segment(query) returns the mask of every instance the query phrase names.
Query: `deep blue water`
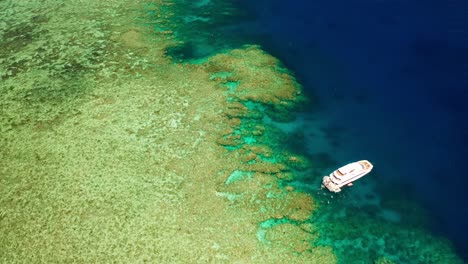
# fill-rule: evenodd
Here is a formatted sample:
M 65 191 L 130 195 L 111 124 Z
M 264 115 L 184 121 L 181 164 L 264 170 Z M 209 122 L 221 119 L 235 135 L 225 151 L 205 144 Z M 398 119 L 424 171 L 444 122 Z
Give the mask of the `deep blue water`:
M 280 1 L 276 0 L 240 1 L 250 13 L 250 23 L 245 30 L 260 37 L 261 44 L 271 53 L 278 57 L 296 74 L 306 90 L 316 98 L 309 107 L 315 111 L 309 115 L 326 118 L 332 129 L 339 132 L 335 138 L 338 150 L 332 156 L 339 162 L 346 162 L 364 158 L 372 161 L 381 180 L 389 189 L 402 183 L 409 186 L 419 200 L 433 215 L 433 230 L 451 238 L 461 254 L 468 251 L 468 190 L 468 172 L 466 159 L 468 155 L 468 94 L 468 2 L 460 0 L 405 1 L 401 0 L 356 0 L 340 1 L 318 0 L 313 1 L 299 0 Z

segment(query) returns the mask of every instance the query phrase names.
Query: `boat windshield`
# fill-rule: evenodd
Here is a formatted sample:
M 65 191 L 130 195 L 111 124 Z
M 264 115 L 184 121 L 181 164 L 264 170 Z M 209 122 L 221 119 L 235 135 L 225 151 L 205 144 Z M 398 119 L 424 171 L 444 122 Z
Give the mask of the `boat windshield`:
M 334 180 L 341 181 L 342 179 L 338 177 L 334 174 L 332 174 L 332 177 Z

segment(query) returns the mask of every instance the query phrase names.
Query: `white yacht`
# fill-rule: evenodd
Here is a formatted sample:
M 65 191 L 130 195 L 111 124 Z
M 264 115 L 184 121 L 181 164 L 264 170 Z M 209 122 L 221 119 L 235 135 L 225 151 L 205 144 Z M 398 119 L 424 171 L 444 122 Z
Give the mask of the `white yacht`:
M 372 170 L 373 166 L 369 161 L 365 160 L 361 160 L 353 163 L 348 164 L 338 169 L 333 172 L 328 176 L 324 176 L 322 183 L 322 188 L 325 187 L 329 190 L 336 193 L 341 191 L 341 187 L 346 186 L 352 186 L 352 182 L 362 177 L 368 173 Z

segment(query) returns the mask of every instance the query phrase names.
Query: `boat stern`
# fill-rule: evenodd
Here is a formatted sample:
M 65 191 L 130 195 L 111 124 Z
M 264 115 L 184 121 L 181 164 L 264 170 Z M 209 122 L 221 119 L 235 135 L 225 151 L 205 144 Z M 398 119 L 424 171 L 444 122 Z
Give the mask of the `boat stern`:
M 324 176 L 322 182 L 322 188 L 325 187 L 330 191 L 333 192 L 337 193 L 341 191 L 341 190 L 336 184 L 331 181 L 329 176 Z

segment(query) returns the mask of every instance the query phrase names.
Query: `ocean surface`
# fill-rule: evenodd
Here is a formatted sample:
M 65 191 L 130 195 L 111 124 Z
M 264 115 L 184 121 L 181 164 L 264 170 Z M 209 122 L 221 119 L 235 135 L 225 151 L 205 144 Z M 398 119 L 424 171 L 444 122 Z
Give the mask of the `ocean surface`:
M 295 72 L 305 89 L 312 97 L 305 119 L 327 123 L 334 146 L 330 153 L 332 159 L 341 164 L 360 159 L 368 159 L 374 163 L 375 169 L 370 177 L 377 177 L 379 185 L 388 190 L 400 190 L 403 185 L 413 201 L 417 201 L 430 212 L 430 228 L 435 232 L 446 236 L 452 240 L 461 254 L 468 260 L 467 225 L 468 221 L 466 164 L 468 140 L 467 124 L 468 108 L 468 3 L 464 1 L 384 1 L 359 0 L 355 1 L 306 1 L 296 0 L 286 1 L 267 0 L 261 1 L 241 1 L 248 12 L 253 26 L 248 27 L 256 30 L 263 46 Z M 309 137 L 310 149 L 318 151 L 314 144 L 314 134 Z
M 106 262 L 215 263 L 419 263 L 463 263 L 459 256 L 467 257 L 467 216 L 465 184 L 466 131 L 468 71 L 468 5 L 461 1 L 429 2 L 357 2 L 208 0 L 135 1 L 125 0 L 63 2 L 51 1 L 0 0 L 0 238 L 0 263 L 60 262 L 97 263 Z M 364 159 L 373 162 L 374 171 L 337 194 L 320 187 L 323 176 L 348 163 Z
M 371 190 L 368 195 L 377 195 L 389 192 L 404 198 L 402 203 L 415 203 L 426 209 L 425 226 L 435 233 L 450 239 L 464 258 L 468 258 L 467 224 L 468 216 L 465 167 L 468 154 L 468 126 L 466 121 L 468 114 L 468 3 L 461 1 L 368 1 L 304 1 L 300 0 L 284 1 L 270 0 L 250 1 L 241 0 L 230 3 L 241 10 L 237 16 L 218 20 L 207 27 L 206 32 L 212 35 L 209 42 L 192 33 L 188 47 L 183 53 L 182 59 L 202 58 L 214 52 L 248 43 L 260 44 L 265 50 L 281 60 L 296 76 L 311 100 L 297 116 L 295 121 L 281 125 L 286 131 L 302 135 L 303 140 L 300 144 L 311 157 L 322 163 L 331 162 L 337 166 L 361 159 L 368 159 L 376 165 L 372 175 L 379 190 Z M 209 1 L 198 1 L 202 5 L 208 5 Z

